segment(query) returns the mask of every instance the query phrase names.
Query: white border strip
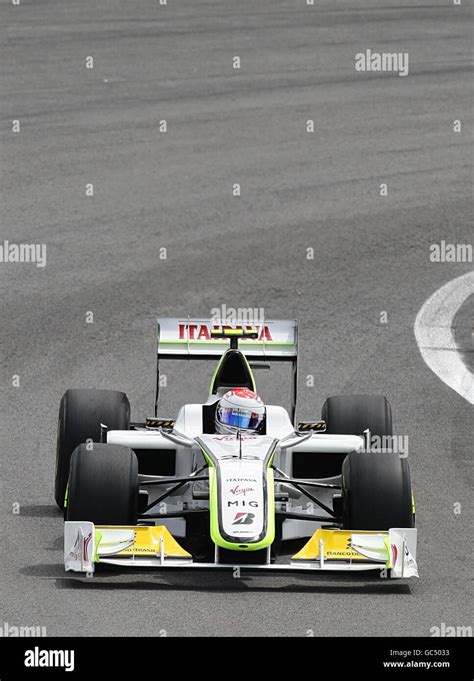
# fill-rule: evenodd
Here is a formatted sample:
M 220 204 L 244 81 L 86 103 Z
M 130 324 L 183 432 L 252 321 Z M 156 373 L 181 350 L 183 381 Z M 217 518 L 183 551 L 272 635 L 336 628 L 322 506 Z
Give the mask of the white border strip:
M 473 405 L 474 403 L 474 375 L 463 362 L 452 332 L 452 325 L 454 317 L 462 305 L 474 291 L 474 272 L 470 272 L 451 281 L 436 291 L 423 305 L 416 318 L 414 328 L 415 337 L 423 359 L 433 372 L 445 383 Z

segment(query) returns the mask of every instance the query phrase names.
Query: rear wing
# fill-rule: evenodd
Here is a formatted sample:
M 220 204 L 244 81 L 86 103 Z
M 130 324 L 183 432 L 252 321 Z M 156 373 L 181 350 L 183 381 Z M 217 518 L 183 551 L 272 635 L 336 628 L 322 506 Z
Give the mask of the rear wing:
M 239 348 L 249 361 L 261 360 L 267 362 L 280 361 L 293 363 L 293 418 L 295 418 L 297 391 L 298 325 L 297 320 L 264 320 L 255 324 L 240 320 L 217 322 L 211 319 L 189 318 L 157 318 L 157 365 L 155 407 L 155 416 L 158 416 L 158 407 L 160 376 L 159 369 L 160 359 L 176 360 L 200 360 L 218 359 L 238 339 Z

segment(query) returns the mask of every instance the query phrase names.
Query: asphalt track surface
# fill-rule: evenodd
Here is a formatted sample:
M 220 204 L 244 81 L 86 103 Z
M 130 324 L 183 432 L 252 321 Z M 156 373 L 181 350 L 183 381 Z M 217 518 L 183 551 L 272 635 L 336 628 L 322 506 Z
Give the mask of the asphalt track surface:
M 1 303 L 1 624 L 46 626 L 48 635 L 308 635 L 429 635 L 431 626 L 471 624 L 470 592 L 472 516 L 472 406 L 441 382 L 424 363 L 414 340 L 413 323 L 420 306 L 438 287 L 473 268 L 471 263 L 430 263 L 429 248 L 434 242 L 472 242 L 471 166 L 472 76 L 470 69 L 471 8 L 440 1 L 319 0 L 310 8 L 301 0 L 170 0 L 166 8 L 154 0 L 23 0 L 18 8 L 2 2 L 1 241 L 47 244 L 47 266 L 0 263 Z M 155 316 L 209 315 L 211 308 L 223 305 L 264 308 L 267 317 L 298 317 L 301 324 L 300 417 L 318 416 L 326 395 L 347 392 L 383 392 L 393 403 L 396 433 L 408 434 L 417 513 L 420 579 L 404 584 L 373 579 L 278 576 L 155 575 L 97 576 L 92 580 L 74 579 L 62 569 L 62 519 L 52 502 L 56 420 L 60 396 L 69 387 L 117 388 L 128 392 L 136 420 L 153 412 Z M 410 52 L 410 75 L 355 72 L 354 54 L 366 50 Z M 205 387 L 187 370 L 177 379 L 170 372 L 163 410 L 168 416 L 181 402 L 205 396 Z M 472 302 L 456 318 L 470 354 L 466 325 L 472 325 Z M 20 134 L 10 131 L 14 118 L 22 121 Z M 315 133 L 306 133 L 306 120 L 315 120 Z M 235 55 L 242 57 L 241 70 L 231 68 Z M 85 69 L 86 56 L 94 56 L 94 70 Z M 235 182 L 241 183 L 241 197 L 231 195 Z M 382 182 L 388 183 L 388 197 L 378 195 Z M 454 119 L 462 120 L 462 132 L 453 133 Z M 306 388 L 306 375 L 313 374 L 315 388 Z M 168 132 L 159 133 L 159 120 L 167 120 Z M 94 197 L 86 197 L 87 183 L 94 183 Z M 87 311 L 94 312 L 94 324 L 85 324 Z M 11 386 L 15 374 L 20 374 L 20 387 Z M 309 247 L 314 248 L 314 261 L 305 258 Z M 381 311 L 387 311 L 387 324 L 380 324 Z

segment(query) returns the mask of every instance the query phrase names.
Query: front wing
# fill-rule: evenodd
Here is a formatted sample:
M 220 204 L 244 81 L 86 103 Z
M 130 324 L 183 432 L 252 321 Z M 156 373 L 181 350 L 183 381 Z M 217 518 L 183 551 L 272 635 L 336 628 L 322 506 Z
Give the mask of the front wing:
M 289 563 L 247 564 L 239 565 L 239 551 L 235 551 L 235 564 L 229 564 L 193 562 L 193 556 L 183 549 L 165 526 L 97 526 L 87 521 L 66 521 L 65 526 L 64 549 L 65 570 L 83 573 L 92 576 L 97 563 L 127 568 L 230 570 L 238 567 L 242 570 L 284 572 L 298 572 L 328 571 L 345 572 L 378 570 L 383 577 L 398 578 L 418 577 L 416 554 L 417 530 L 410 528 L 394 528 L 384 532 L 318 529 L 299 552 L 292 556 Z

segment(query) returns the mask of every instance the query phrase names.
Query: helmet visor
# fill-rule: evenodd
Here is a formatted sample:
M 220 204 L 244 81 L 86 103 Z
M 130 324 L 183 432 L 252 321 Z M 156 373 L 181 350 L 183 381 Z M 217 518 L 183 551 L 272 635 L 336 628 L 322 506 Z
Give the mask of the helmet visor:
M 237 428 L 255 430 L 261 425 L 263 419 L 263 415 L 249 410 L 242 410 L 234 408 L 223 407 L 219 409 L 219 420 L 221 424 Z

